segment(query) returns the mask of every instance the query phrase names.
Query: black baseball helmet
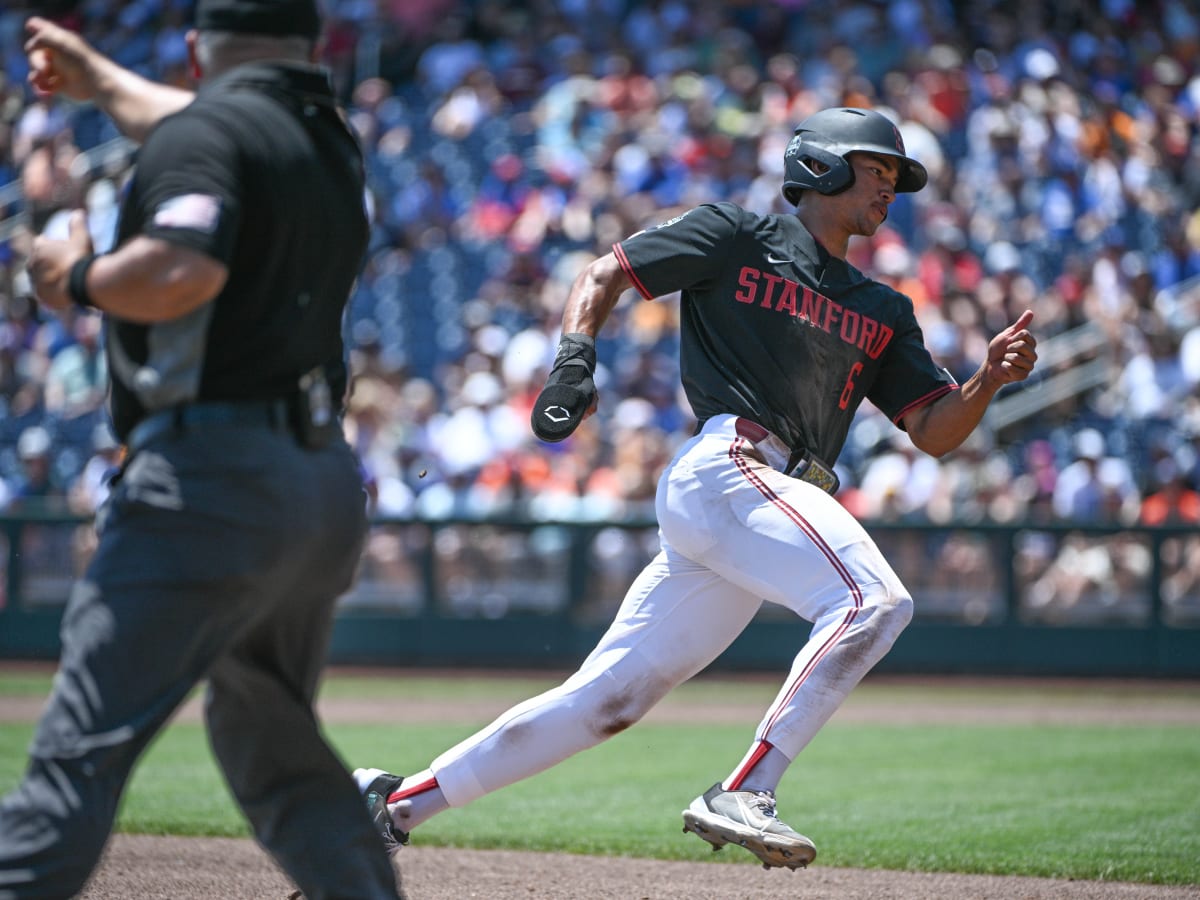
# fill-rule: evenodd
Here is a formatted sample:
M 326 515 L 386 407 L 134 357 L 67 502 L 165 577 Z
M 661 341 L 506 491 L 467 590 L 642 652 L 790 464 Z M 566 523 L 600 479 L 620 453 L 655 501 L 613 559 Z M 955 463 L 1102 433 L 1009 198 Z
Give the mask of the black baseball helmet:
M 847 154 L 857 151 L 868 152 L 896 158 L 899 162 L 899 175 L 896 186 L 897 193 L 919 191 L 927 184 L 927 170 L 918 162 L 908 157 L 898 128 L 887 118 L 874 110 L 855 108 L 830 108 L 811 115 L 798 126 L 785 151 L 782 194 L 793 205 L 798 204 L 801 191 L 811 189 L 827 195 L 836 194 L 849 188 L 855 182 L 853 169 L 846 159 Z M 827 170 L 819 174 L 813 168 L 812 161 L 823 163 Z

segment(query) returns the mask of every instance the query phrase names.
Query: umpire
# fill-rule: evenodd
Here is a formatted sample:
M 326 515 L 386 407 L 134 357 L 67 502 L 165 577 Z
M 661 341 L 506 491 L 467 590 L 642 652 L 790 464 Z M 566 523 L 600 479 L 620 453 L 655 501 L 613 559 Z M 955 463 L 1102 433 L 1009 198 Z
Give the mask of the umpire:
M 0 803 L 0 898 L 69 897 L 79 892 L 100 858 L 125 784 L 139 755 L 197 683 L 207 679 L 206 724 L 216 759 L 256 836 L 309 899 L 398 897 L 397 880 L 352 780 L 320 732 L 312 707 L 337 597 L 352 583 L 366 529 L 364 491 L 355 458 L 342 437 L 339 416 L 346 380 L 340 322 L 368 240 L 362 160 L 323 71 L 313 64 L 320 21 L 314 0 L 199 0 L 188 42 L 199 89 L 193 101 L 148 132 L 121 214 L 115 251 L 94 257 L 82 214 L 76 212 L 67 241 L 35 240 L 28 265 L 40 303 L 57 312 L 77 303 L 105 314 L 114 429 L 129 449 L 129 459 L 98 522 L 99 550 L 71 597 L 62 623 L 62 655 L 54 689 L 34 736 L 25 780 Z M 113 65 L 75 36 L 38 64 L 112 74 Z M 137 91 L 137 80 L 96 85 L 98 102 L 107 109 L 115 91 Z

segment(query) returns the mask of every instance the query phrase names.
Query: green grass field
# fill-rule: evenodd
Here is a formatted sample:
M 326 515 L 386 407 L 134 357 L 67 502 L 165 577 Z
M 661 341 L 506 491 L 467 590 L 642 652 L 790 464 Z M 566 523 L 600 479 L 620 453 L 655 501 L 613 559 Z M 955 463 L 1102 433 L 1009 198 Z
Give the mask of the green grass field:
M 1084 685 L 1037 688 L 1025 683 L 1008 689 L 867 682 L 852 696 L 892 708 L 971 708 L 976 714 L 968 720 L 936 723 L 890 715 L 882 725 L 858 716 L 830 723 L 790 770 L 779 791 L 781 817 L 817 841 L 821 865 L 1200 885 L 1200 716 L 1164 716 L 1159 723 L 1095 724 L 1095 716 L 1075 725 L 1072 718 L 997 716 L 993 725 L 978 710 L 1024 703 L 1102 707 L 1119 702 L 1136 709 L 1164 701 L 1153 683 L 1109 697 Z M 706 860 L 713 856 L 705 843 L 681 833 L 679 810 L 737 762 L 751 737 L 753 716 L 774 689 L 765 683 L 705 680 L 679 689 L 682 704 L 746 702 L 750 725 L 643 723 L 543 774 L 428 822 L 414 838 L 421 844 Z M 130 785 L 117 826 L 123 831 L 236 836 L 248 833 L 208 754 L 201 725 L 180 721 L 170 726 L 145 756 Z M 486 722 L 460 718 L 451 724 L 329 724 L 326 732 L 350 765 L 374 765 L 404 772 L 424 768 L 432 757 Z M 323 697 L 414 698 L 444 702 L 448 709 L 464 698 L 508 703 L 553 683 L 538 679 L 336 676 L 327 681 Z M 0 792 L 18 780 L 33 723 L 0 721 Z M 0 675 L 0 699 L 44 696 L 49 678 L 36 674 Z M 1200 709 L 1200 693 L 1175 688 L 1174 708 Z M 718 858 L 754 864 L 749 855 L 723 854 Z

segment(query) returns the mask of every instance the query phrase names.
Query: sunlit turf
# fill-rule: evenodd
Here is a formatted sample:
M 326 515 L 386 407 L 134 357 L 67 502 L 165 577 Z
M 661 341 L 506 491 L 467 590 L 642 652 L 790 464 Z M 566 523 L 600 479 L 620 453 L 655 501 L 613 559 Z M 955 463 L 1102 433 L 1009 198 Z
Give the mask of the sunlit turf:
M 823 865 L 1200 885 L 1200 728 L 1185 724 L 1094 725 L 1056 724 L 875 724 L 834 718 L 790 770 L 779 790 L 781 817 L 816 841 Z M 417 844 L 541 850 L 754 864 L 747 853 L 712 854 L 706 844 L 681 832 L 680 809 L 739 762 L 751 736 L 753 724 L 664 724 L 650 720 L 544 773 L 432 820 L 413 835 Z M 119 829 L 132 832 L 243 836 L 247 831 L 209 755 L 201 725 L 184 721 L 170 725 L 147 753 L 130 784 L 118 821 Z M 390 720 L 376 724 L 329 722 L 326 731 L 347 763 L 414 772 L 485 721 L 432 724 Z M 445 699 L 468 698 L 506 704 L 555 683 L 552 676 L 519 679 L 331 677 L 322 691 L 324 697 Z M 759 681 L 710 681 L 680 688 L 681 703 L 746 700 L 749 709 L 770 698 L 773 686 Z M 0 723 L 0 790 L 6 790 L 20 778 L 32 723 Z M 867 685 L 855 697 L 909 701 L 917 690 L 925 702 L 937 686 Z M 945 690 L 946 703 L 986 703 L 1013 693 L 949 685 Z M 0 697 L 37 696 L 50 682 L 22 674 L 16 682 L 0 676 Z

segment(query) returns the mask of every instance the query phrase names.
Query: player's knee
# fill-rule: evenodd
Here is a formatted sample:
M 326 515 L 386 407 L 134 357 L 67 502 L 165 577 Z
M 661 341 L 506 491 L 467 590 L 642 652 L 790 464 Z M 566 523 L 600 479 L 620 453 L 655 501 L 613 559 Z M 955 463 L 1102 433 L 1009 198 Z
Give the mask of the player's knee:
M 907 591 L 897 585 L 874 593 L 866 604 L 871 612 L 872 630 L 876 633 L 878 641 L 891 645 L 912 620 L 914 609 L 912 597 Z
M 887 616 L 889 621 L 893 622 L 898 632 L 903 630 L 912 620 L 914 613 L 914 603 L 912 597 L 906 592 L 890 593 L 887 603 Z

